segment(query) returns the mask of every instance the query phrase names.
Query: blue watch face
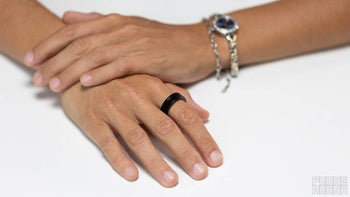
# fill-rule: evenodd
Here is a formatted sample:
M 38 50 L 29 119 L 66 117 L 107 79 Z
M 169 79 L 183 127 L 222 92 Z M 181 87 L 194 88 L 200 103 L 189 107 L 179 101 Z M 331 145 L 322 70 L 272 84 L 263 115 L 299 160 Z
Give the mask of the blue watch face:
M 231 29 L 235 28 L 236 24 L 234 20 L 222 17 L 220 18 L 216 21 L 216 23 L 217 27 L 225 29 Z
M 238 30 L 238 25 L 236 21 L 230 17 L 226 15 L 217 15 L 214 19 L 213 25 L 216 30 L 217 31 L 223 35 L 231 34 L 232 33 Z

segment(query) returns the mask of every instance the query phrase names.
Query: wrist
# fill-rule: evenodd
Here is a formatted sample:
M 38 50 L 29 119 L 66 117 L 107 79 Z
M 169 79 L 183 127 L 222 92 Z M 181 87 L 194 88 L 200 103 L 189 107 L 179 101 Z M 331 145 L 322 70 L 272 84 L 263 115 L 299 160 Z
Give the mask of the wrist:
M 208 36 L 208 32 L 206 27 L 204 23 L 200 22 L 201 23 L 197 23 L 185 26 L 186 30 L 191 35 L 191 40 L 189 44 L 190 44 L 192 49 L 190 50 L 191 54 L 189 62 L 192 64 L 191 66 L 198 68 L 196 72 L 202 73 L 203 74 L 207 76 L 211 74 L 215 71 L 215 55 L 214 55 L 210 44 L 210 40 Z
M 194 57 L 198 57 L 198 63 L 201 67 L 206 69 L 210 73 L 216 72 L 215 71 L 216 59 L 215 55 L 211 46 L 210 38 L 208 34 L 208 30 L 204 22 L 201 22 L 190 26 L 192 27 L 192 32 L 196 32 L 197 36 L 197 38 L 201 44 L 194 49 L 199 53 Z M 218 49 L 221 63 L 223 66 L 223 68 L 229 68 L 229 48 L 227 44 L 227 40 L 223 37 L 215 36 L 215 40 L 218 46 Z M 213 21 L 211 20 L 208 22 L 210 23 Z
M 215 36 L 215 40 L 218 46 L 218 49 L 220 57 L 220 61 L 222 65 L 223 69 L 227 69 L 230 68 L 230 51 L 229 47 L 228 42 L 226 39 L 226 38 L 219 36 Z
M 208 30 L 206 26 L 203 22 L 200 22 L 195 25 L 198 32 L 200 32 L 200 42 L 202 43 L 202 47 L 198 47 L 198 49 L 200 53 L 199 62 L 201 67 L 205 68 L 210 74 L 214 72 L 215 72 L 215 63 L 216 61 L 215 54 L 213 54 L 213 49 L 212 49 L 210 44 L 210 40 L 208 36 Z

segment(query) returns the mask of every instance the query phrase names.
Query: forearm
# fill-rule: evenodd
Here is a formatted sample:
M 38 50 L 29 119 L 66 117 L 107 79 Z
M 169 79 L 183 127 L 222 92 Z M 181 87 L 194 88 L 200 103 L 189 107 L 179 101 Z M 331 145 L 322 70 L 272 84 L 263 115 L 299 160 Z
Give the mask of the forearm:
M 208 76 L 217 68 L 219 72 L 220 64 L 215 68 L 216 59 L 219 59 L 222 66 L 228 68 L 230 59 L 229 50 L 226 38 L 215 35 L 215 40 L 218 44 L 220 58 L 216 58 L 210 45 L 207 27 L 202 23 L 187 25 L 169 25 L 141 18 L 121 16 L 117 14 L 105 16 L 93 14 L 69 13 L 66 22 L 71 24 L 32 49 L 35 59 L 26 61 L 26 65 L 40 67 L 34 78 L 35 85 L 42 86 L 50 84 L 50 88 L 56 92 L 62 91 L 80 79 L 83 85 L 88 87 L 98 85 L 113 79 L 129 75 L 143 73 L 153 75 L 164 81 L 176 83 L 191 83 L 202 79 Z M 243 66 L 249 64 L 273 60 L 310 52 L 350 43 L 350 0 L 284 0 L 230 13 L 238 22 L 240 27 L 237 38 L 238 62 Z M 74 35 L 65 35 L 74 28 Z M 72 20 L 81 20 L 79 22 L 68 22 Z M 56 66 L 51 66 L 53 61 Z M 64 54 L 73 54 L 68 56 Z
M 346 0 L 286 0 L 272 3 L 231 13 L 230 15 L 238 21 L 240 28 L 238 32 L 238 45 L 239 61 L 241 65 L 249 64 L 277 59 L 283 58 L 345 44 L 350 42 L 350 1 Z M 223 39 L 218 40 L 221 52 L 227 54 L 227 41 Z M 228 55 L 221 55 L 226 65 L 229 65 Z
M 64 24 L 61 20 L 39 4 L 37 1 L 31 0 L 0 0 L 0 51 L 5 54 L 22 63 L 24 54 L 27 51 L 42 40 L 61 28 Z

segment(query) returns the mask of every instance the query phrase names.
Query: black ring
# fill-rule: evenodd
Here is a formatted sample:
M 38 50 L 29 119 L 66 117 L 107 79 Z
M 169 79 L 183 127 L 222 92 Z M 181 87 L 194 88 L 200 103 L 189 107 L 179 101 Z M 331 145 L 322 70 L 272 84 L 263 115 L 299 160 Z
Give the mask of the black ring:
M 174 93 L 167 97 L 161 106 L 160 110 L 166 114 L 168 114 L 169 111 L 173 104 L 180 100 L 182 100 L 186 102 L 186 98 L 179 93 L 175 92 L 177 93 Z

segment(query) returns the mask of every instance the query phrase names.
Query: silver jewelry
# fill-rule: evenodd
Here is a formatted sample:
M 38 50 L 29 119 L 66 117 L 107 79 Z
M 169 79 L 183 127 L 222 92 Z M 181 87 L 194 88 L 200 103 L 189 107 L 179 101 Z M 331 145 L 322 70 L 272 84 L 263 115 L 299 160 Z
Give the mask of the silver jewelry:
M 213 20 L 213 25 L 210 25 L 208 19 L 204 19 L 205 24 L 207 27 L 211 46 L 214 52 L 216 60 L 216 77 L 219 81 L 221 78 L 221 74 L 223 66 L 220 61 L 220 56 L 217 43 L 215 42 L 214 31 L 220 35 L 225 37 L 229 44 L 230 62 L 230 73 L 231 77 L 236 77 L 238 73 L 239 69 L 238 59 L 237 46 L 237 37 L 236 33 L 239 27 L 236 21 L 232 18 L 228 16 L 224 15 L 214 15 L 211 17 Z M 230 85 L 231 80 L 230 77 L 227 77 L 227 84 L 221 92 L 226 92 Z
M 232 77 L 236 77 L 238 73 L 239 69 L 238 59 L 237 46 L 237 36 L 236 32 L 237 32 L 239 28 L 238 24 L 235 19 L 234 19 L 227 15 L 221 15 L 217 14 L 212 16 L 213 20 L 213 28 L 215 32 L 224 37 L 225 37 L 228 42 L 229 46 L 230 58 L 230 73 Z
M 216 42 L 215 41 L 213 32 L 214 30 L 212 26 L 209 23 L 208 19 L 203 19 L 207 27 L 210 40 L 210 43 L 215 55 L 216 61 L 216 77 L 218 80 L 221 79 L 221 74 L 222 66 L 220 61 L 220 57 L 218 49 L 218 46 Z

